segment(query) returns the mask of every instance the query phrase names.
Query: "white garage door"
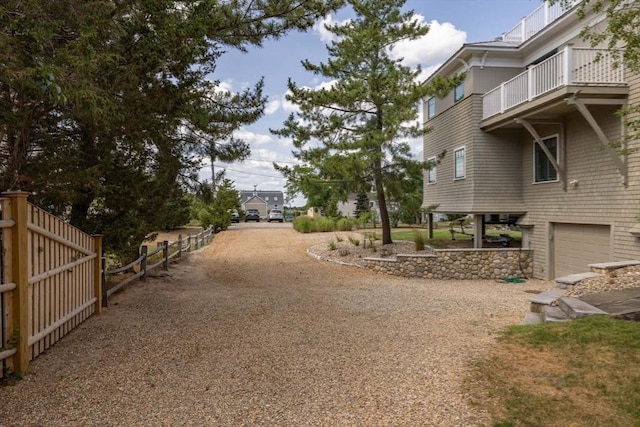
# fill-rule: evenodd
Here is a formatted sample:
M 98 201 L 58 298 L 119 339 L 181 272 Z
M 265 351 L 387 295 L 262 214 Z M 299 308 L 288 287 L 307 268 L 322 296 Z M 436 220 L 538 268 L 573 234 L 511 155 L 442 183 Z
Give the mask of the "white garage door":
M 561 277 L 571 274 L 589 272 L 588 264 L 604 262 L 610 261 L 610 227 L 605 225 L 575 224 L 555 223 L 553 226 L 554 233 L 553 248 L 553 253 L 554 277 Z

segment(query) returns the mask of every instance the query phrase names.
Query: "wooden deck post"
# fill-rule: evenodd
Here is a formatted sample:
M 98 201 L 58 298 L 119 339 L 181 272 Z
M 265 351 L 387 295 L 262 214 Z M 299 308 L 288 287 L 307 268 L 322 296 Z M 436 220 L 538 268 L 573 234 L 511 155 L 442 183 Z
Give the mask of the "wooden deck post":
M 28 262 L 29 258 L 27 240 L 27 197 L 30 193 L 19 191 L 9 191 L 1 194 L 11 200 L 11 219 L 16 222 L 11 231 L 10 249 L 12 253 L 11 260 L 12 279 L 16 286 L 13 292 L 13 310 L 12 329 L 15 334 L 12 338 L 15 342 L 16 353 L 13 358 L 13 367 L 15 373 L 22 376 L 29 373 L 29 347 L 28 342 L 29 338 L 28 299 Z
M 102 306 L 103 306 L 102 299 L 103 296 L 102 291 L 102 242 L 103 236 L 99 234 L 93 235 L 94 243 L 94 249 L 96 256 L 94 259 L 93 289 L 96 300 L 94 304 L 94 314 L 101 314 Z

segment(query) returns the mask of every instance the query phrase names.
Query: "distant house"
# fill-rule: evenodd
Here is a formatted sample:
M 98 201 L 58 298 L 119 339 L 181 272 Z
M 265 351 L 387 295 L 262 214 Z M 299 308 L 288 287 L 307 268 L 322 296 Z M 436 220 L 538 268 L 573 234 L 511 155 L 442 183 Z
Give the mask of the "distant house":
M 241 190 L 240 193 L 241 205 L 243 210 L 252 209 L 258 209 L 260 213 L 261 218 L 266 218 L 270 209 L 283 209 L 284 205 L 284 196 L 282 191 L 264 191 L 253 189 L 255 190 Z
M 534 277 L 547 279 L 588 271 L 590 263 L 636 259 L 640 258 L 640 228 L 637 220 L 640 186 L 639 139 L 630 140 L 624 148 L 633 154 L 617 153 L 608 143 L 624 135 L 623 121 L 615 112 L 622 106 L 640 102 L 640 77 L 614 65 L 612 53 L 605 48 L 592 48 L 578 35 L 586 24 L 603 23 L 607 15 L 588 9 L 587 19 L 581 20 L 574 0 L 568 6 L 561 1 L 551 5 L 545 2 L 510 31 L 494 41 L 465 44 L 436 71 L 427 81 L 464 72 L 464 80 L 443 98 L 433 97 L 423 100 L 424 126 L 433 129 L 424 136 L 424 160 L 435 162 L 443 152 L 443 159 L 424 175 L 423 207 L 437 205 L 437 214 L 461 213 L 474 215 L 474 235 L 483 235 L 485 224 L 515 220 L 522 229 L 522 246 L 533 250 Z M 474 245 L 481 248 L 483 239 L 474 239 Z
M 348 197 L 346 201 L 342 202 L 338 202 L 337 207 L 339 213 L 344 217 L 355 217 L 355 213 L 357 204 L 357 194 L 351 193 Z M 369 210 L 376 215 L 378 219 L 380 215 L 380 211 L 377 202 L 376 192 L 372 192 L 368 194 L 369 202 Z

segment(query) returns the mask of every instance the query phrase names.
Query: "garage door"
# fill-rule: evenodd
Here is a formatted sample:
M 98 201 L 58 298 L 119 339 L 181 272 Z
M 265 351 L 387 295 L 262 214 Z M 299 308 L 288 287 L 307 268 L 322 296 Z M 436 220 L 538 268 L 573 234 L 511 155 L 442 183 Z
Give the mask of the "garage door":
M 589 271 L 588 264 L 610 261 L 610 227 L 602 225 L 576 224 L 555 223 L 553 226 L 554 233 L 553 248 L 553 253 L 554 277 L 560 277 L 565 276 L 570 274 L 581 273 Z

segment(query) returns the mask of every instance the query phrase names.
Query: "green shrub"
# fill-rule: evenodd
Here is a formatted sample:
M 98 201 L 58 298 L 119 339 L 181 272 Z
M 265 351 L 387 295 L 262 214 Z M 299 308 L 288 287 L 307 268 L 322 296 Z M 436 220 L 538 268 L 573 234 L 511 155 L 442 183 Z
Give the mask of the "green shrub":
M 413 230 L 413 240 L 415 245 L 415 249 L 416 251 L 420 251 L 425 249 L 425 235 L 421 232 L 417 230 Z
M 336 228 L 340 231 L 352 231 L 356 223 L 356 221 L 352 219 L 346 218 L 342 218 L 338 220 L 336 224 Z
M 328 244 L 328 246 L 329 250 L 334 251 L 332 250 L 336 250 L 337 247 L 335 242 L 334 241 L 330 241 Z
M 335 231 L 335 222 L 333 219 L 325 217 L 319 217 L 317 218 L 313 218 L 312 222 L 312 226 L 311 230 L 317 232 L 330 232 Z
M 303 233 L 308 233 L 312 232 L 313 218 L 306 216 L 299 216 L 293 219 L 293 226 L 296 231 Z
M 344 240 L 343 238 L 337 235 L 336 236 L 336 241 L 339 242 L 343 242 Z
M 360 244 L 360 240 L 358 239 L 352 238 L 354 237 L 349 237 L 349 241 L 355 246 L 359 246 Z

